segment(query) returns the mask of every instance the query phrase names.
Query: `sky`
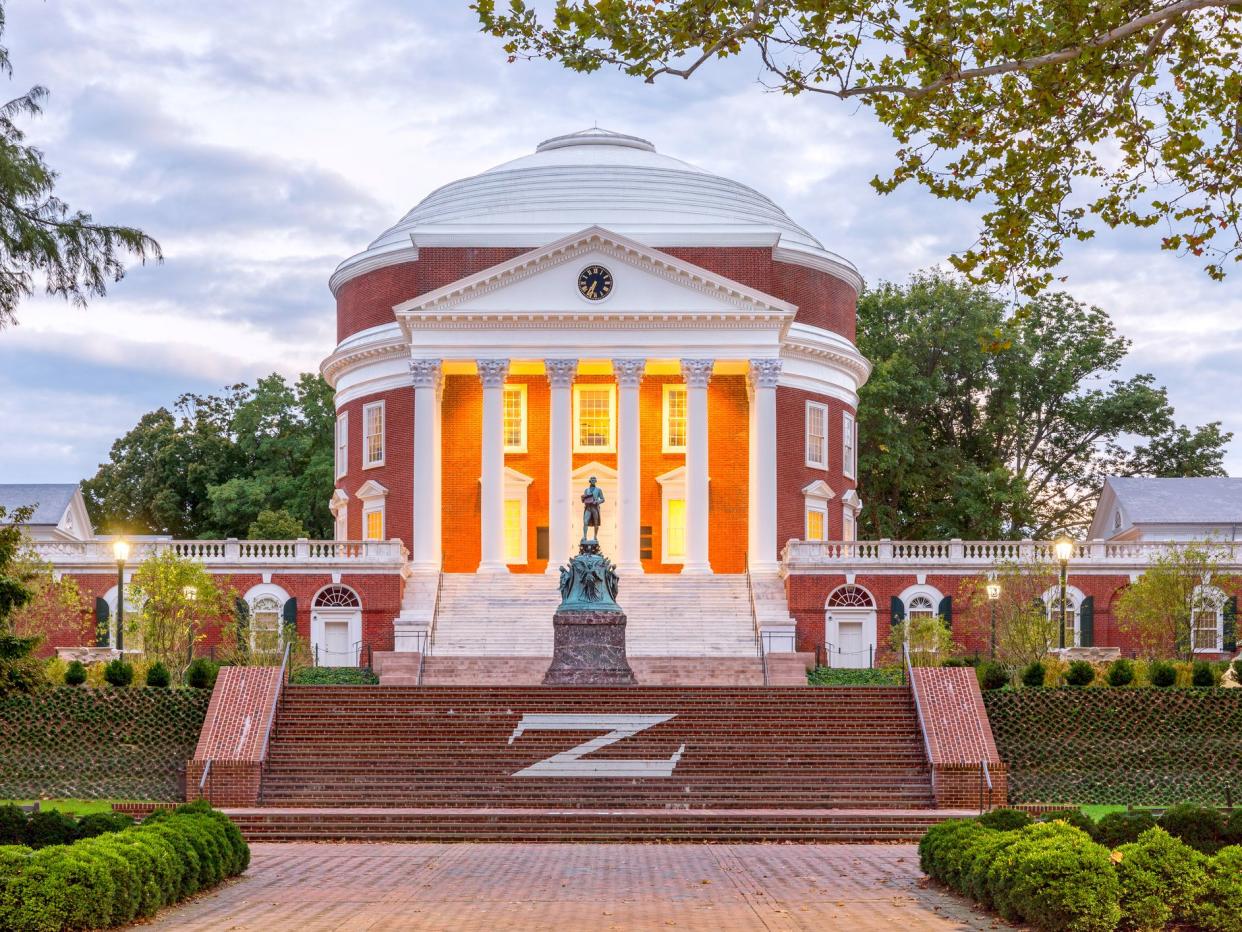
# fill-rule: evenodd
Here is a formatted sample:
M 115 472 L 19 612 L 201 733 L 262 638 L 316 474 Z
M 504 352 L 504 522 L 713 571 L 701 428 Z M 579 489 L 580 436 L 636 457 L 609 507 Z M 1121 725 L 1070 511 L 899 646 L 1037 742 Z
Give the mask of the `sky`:
M 76 481 L 93 475 L 114 441 L 147 413 L 188 392 L 210 392 L 275 371 L 290 376 L 316 369 L 334 345 L 334 302 L 326 283 L 337 262 L 359 250 L 437 186 L 530 152 L 541 139 L 595 125 L 651 139 L 660 151 L 744 182 L 771 197 L 830 249 L 853 260 L 868 282 L 900 281 L 971 245 L 980 209 L 941 201 L 911 186 L 881 197 L 867 181 L 892 166 L 893 140 L 863 109 L 812 95 L 794 99 L 764 91 L 751 58 L 704 69 L 690 81 L 668 80 L 652 85 L 616 74 L 576 75 L 551 62 L 508 64 L 497 40 L 479 33 L 467 0 L 215 0 L 8 1 L 4 39 L 14 66 L 10 98 L 39 83 L 52 91 L 42 118 L 21 124 L 59 174 L 58 194 L 102 221 L 138 226 L 161 242 L 165 262 L 135 269 L 84 310 L 41 295 L 19 307 L 20 326 L 0 331 L 0 483 Z M 1124 373 L 1152 372 L 1167 388 L 1181 422 L 1220 421 L 1236 435 L 1225 466 L 1242 475 L 1242 271 L 1221 284 L 1208 281 L 1196 262 L 1161 252 L 1153 231 L 1102 231 L 1089 243 L 1067 245 L 1065 291 L 1105 309 L 1134 345 Z

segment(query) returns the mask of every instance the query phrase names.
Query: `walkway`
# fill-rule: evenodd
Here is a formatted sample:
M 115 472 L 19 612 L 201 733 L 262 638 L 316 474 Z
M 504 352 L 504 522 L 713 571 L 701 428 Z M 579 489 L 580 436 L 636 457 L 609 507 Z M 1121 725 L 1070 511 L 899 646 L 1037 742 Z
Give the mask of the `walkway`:
M 166 911 L 142 929 L 323 932 L 327 930 L 524 930 L 702 930 L 706 932 L 741 930 L 991 930 L 1005 928 L 957 898 L 923 886 L 914 845 L 739 845 L 265 844 L 252 844 L 253 861 L 245 877 L 182 907 Z

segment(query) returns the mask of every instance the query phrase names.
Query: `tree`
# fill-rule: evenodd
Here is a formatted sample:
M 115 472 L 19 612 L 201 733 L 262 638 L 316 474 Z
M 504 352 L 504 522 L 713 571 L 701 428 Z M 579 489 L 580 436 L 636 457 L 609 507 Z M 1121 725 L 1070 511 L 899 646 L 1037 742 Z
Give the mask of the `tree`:
M 816 93 L 869 109 L 893 135 L 897 166 L 871 184 L 884 194 L 911 180 L 938 197 L 988 204 L 978 241 L 950 261 L 975 281 L 1011 282 L 1031 296 L 1050 283 L 1066 239 L 1088 240 L 1099 226 L 1165 227 L 1161 247 L 1208 258 L 1207 274 L 1221 279 L 1227 259 L 1242 260 L 1242 148 L 1239 138 L 1242 74 L 1236 65 L 1242 45 L 1242 0 L 1113 0 L 1094 4 L 1048 2 L 952 4 L 922 0 L 675 0 L 626 4 L 609 0 L 557 0 L 551 17 L 541 17 L 522 0 L 510 0 L 502 13 L 494 0 L 472 0 L 483 30 L 503 40 L 509 59 L 549 59 L 582 73 L 610 66 L 651 83 L 666 77 L 689 78 L 708 63 L 756 50 L 763 82 L 784 94 Z
M 992 611 L 996 612 L 996 659 L 1011 666 L 1022 667 L 1044 659 L 1059 640 L 1059 618 L 1048 611 L 1044 596 L 1050 589 L 1059 585 L 1059 572 L 1053 565 L 1032 558 L 1027 560 L 1004 561 L 997 564 L 991 578 L 983 577 L 965 581 L 963 599 L 969 606 L 977 629 L 991 635 Z M 990 580 L 1000 585 L 1000 596 L 994 603 L 987 598 L 986 587 Z
M 332 444 L 335 415 L 331 388 L 317 375 L 303 374 L 292 387 L 279 374 L 260 379 L 253 389 L 243 384 L 230 386 L 220 395 L 183 394 L 176 402 L 173 413 L 164 408 L 145 414 L 134 428 L 112 445 L 110 459 L 82 489 L 96 526 L 129 533 L 163 533 L 185 538 L 244 538 L 263 510 L 285 511 L 313 537 L 330 537 L 331 519 L 326 506 L 334 485 Z
M 275 511 L 264 508 L 250 526 L 247 537 L 252 540 L 294 540 L 306 537 L 306 532 L 301 522 L 284 509 Z
M 1177 424 L 1166 394 L 1148 374 L 1116 378 L 1130 342 L 1117 334 L 1106 313 L 1058 293 L 1033 298 L 1016 313 L 987 291 L 939 274 L 915 276 L 906 287 L 886 283 L 864 294 L 859 301 L 858 346 L 875 366 L 859 400 L 860 484 L 867 496 L 859 533 L 876 538 L 1045 538 L 1086 527 L 1105 476 L 1224 475 L 1223 455 L 1231 436 L 1215 422 L 1192 430 Z
M 1218 613 L 1224 611 L 1225 590 L 1237 589 L 1238 581 L 1223 568 L 1233 562 L 1230 546 L 1211 541 L 1203 541 L 1167 547 L 1153 556 L 1146 570 L 1118 596 L 1114 613 L 1121 628 L 1135 636 L 1144 655 L 1151 659 L 1173 656 L 1192 661 L 1194 654 L 1196 621 L 1206 622 L 1205 626 L 1215 629 Z
M 227 583 L 210 574 L 200 563 L 182 558 L 169 548 L 145 560 L 135 571 L 130 588 L 136 610 L 127 619 L 128 629 L 141 635 L 143 652 L 148 658 L 162 662 L 170 669 L 182 674 L 193 658 L 194 647 L 205 638 L 205 624 L 230 616 L 235 595 Z
M 67 575 L 57 579 L 54 574 L 52 565 L 38 556 L 29 539 L 25 537 L 14 564 L 18 575 L 26 581 L 31 597 L 27 603 L 13 611 L 10 621 L 11 632 L 20 637 L 37 638 L 43 643 L 56 636 L 75 638 L 73 644 L 93 626 L 88 614 L 89 606 L 74 578 Z
M 906 650 L 910 663 L 913 667 L 937 666 L 941 660 L 957 651 L 950 628 L 940 616 L 923 615 L 912 619 L 904 619 L 890 628 L 889 645 L 894 654 L 902 656 L 903 646 Z
M 14 633 L 13 617 L 31 601 L 34 594 L 27 571 L 20 559 L 20 550 L 23 540 L 22 525 L 29 520 L 33 512 L 33 507 L 22 507 L 10 512 L 0 505 L 0 696 L 16 691 L 25 692 L 36 690 L 43 685 L 42 664 L 31 655 L 39 642 L 38 637 L 25 637 Z
M 33 294 L 37 277 L 43 280 L 47 293 L 62 296 L 84 306 L 89 298 L 105 296 L 107 283 L 121 280 L 125 272 L 123 260 L 131 256 L 144 263 L 149 259 L 163 261 L 159 243 L 136 228 L 97 224 L 89 213 L 73 209 L 54 194 L 57 173 L 47 165 L 40 150 L 24 144 L 25 135 L 15 122 L 19 117 L 38 117 L 48 96 L 47 89 L 38 86 L 0 106 L 0 329 L 16 322 L 16 308 L 20 300 Z M 0 45 L 0 71 L 11 75 L 12 69 L 7 50 Z M 5 27 L 4 8 L 0 2 L 0 35 Z

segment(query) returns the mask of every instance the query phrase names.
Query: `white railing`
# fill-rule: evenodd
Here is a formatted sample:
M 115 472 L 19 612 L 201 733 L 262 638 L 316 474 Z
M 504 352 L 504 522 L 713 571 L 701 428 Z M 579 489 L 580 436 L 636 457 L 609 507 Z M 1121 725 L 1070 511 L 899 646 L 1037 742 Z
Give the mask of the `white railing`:
M 237 565 L 249 566 L 346 564 L 351 565 L 402 565 L 408 560 L 408 552 L 400 540 L 378 541 L 323 541 L 302 539 L 294 541 L 231 540 L 167 540 L 131 542 L 127 564 L 136 565 L 152 556 L 171 551 L 181 557 L 194 560 L 208 566 Z M 32 545 L 38 557 L 56 566 L 71 565 L 115 565 L 112 542 L 108 540 L 89 541 L 39 541 Z
M 782 565 L 787 572 L 841 571 L 853 568 L 909 567 L 932 568 L 989 568 L 1001 563 L 1040 561 L 1056 564 L 1053 542 L 1028 540 L 1018 541 L 899 541 L 882 539 L 878 541 L 789 541 L 782 553 Z M 1145 566 L 1157 556 L 1175 548 L 1204 547 L 1203 542 L 1157 541 L 1110 542 L 1095 540 L 1075 542 L 1070 564 L 1081 569 L 1095 567 L 1113 569 Z M 1220 562 L 1242 568 L 1242 542 L 1211 542 L 1206 546 Z

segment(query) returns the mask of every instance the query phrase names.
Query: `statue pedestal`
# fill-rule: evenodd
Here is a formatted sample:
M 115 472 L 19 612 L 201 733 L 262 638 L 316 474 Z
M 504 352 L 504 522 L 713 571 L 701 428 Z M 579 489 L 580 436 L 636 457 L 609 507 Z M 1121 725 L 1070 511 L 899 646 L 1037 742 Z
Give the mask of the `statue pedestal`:
M 625 639 L 626 615 L 619 611 L 587 610 L 563 610 L 554 614 L 554 649 L 553 660 L 543 680 L 544 685 L 636 685 L 636 680 L 626 658 Z

